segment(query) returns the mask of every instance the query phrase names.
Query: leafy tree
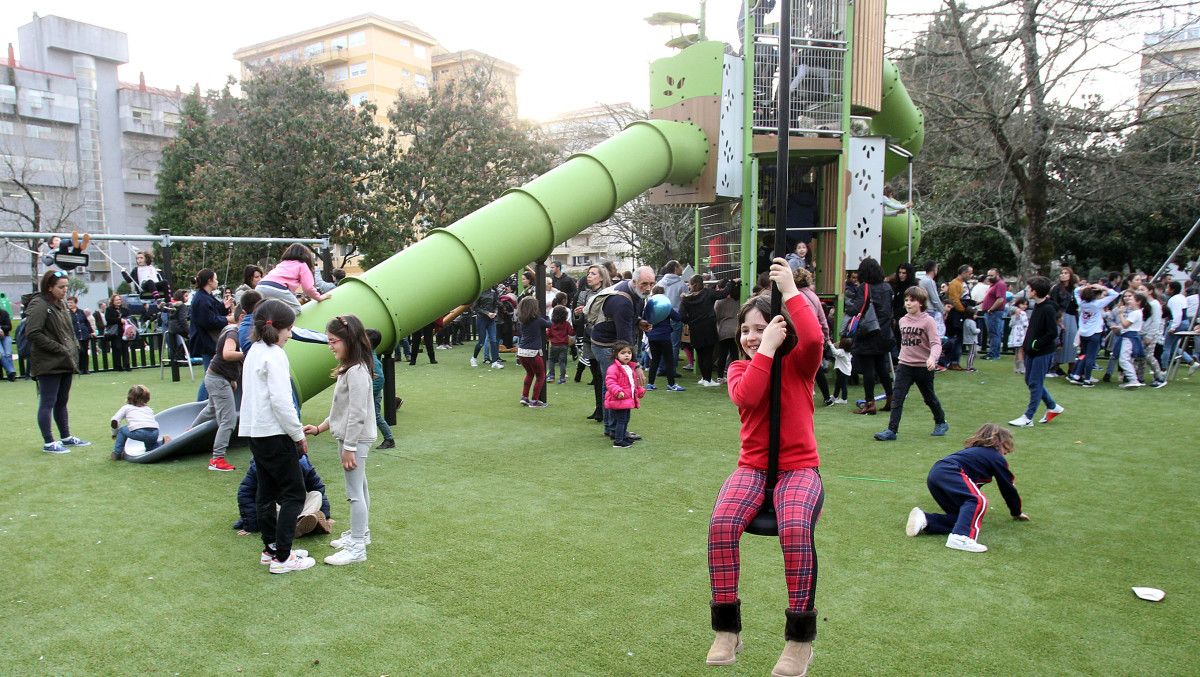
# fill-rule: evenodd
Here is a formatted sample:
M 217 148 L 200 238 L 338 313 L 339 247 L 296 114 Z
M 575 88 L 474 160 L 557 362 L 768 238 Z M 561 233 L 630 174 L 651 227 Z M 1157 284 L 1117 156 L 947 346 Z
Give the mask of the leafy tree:
M 191 177 L 195 169 L 209 160 L 212 149 L 210 118 L 206 101 L 197 90 L 181 99 L 178 136 L 164 148 L 156 185 L 158 192 L 146 230 L 153 234 L 165 229 L 176 235 L 191 235 L 190 203 L 194 197 Z M 188 244 L 173 245 L 173 259 L 180 261 L 196 261 L 201 251 L 200 245 Z
M 271 66 L 258 71 L 241 85 L 242 96 L 234 97 L 228 85 L 212 98 L 207 150 L 200 153 L 185 185 L 179 187 L 188 205 L 183 226 L 188 233 L 234 236 L 311 237 L 329 233 L 334 242 L 353 245 L 386 220 L 386 185 L 383 181 L 387 160 L 382 129 L 373 121 L 374 106 L 350 107 L 346 93 L 327 89 L 320 71 L 311 67 Z M 242 249 L 233 256 L 240 261 L 257 259 L 265 253 L 264 248 Z
M 387 147 L 392 156 L 385 172 L 389 218 L 386 225 L 368 231 L 371 236 L 358 243 L 368 266 L 386 259 L 431 228 L 445 227 L 496 199 L 505 190 L 525 182 L 550 169 L 557 159 L 555 151 L 528 125 L 517 120 L 491 66 L 483 65 L 461 72 L 460 76 L 437 82 L 429 91 L 400 91 L 394 106 L 388 112 Z

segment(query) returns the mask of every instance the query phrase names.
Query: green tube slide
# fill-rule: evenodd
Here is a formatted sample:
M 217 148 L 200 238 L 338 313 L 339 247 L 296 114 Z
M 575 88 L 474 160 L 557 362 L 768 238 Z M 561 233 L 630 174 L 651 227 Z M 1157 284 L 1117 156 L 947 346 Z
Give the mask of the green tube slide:
M 655 120 L 635 122 L 617 135 L 586 152 L 572 156 L 565 163 L 525 185 L 505 192 L 501 197 L 444 229 L 438 229 L 360 276 L 346 278 L 325 302 L 305 304 L 296 326 L 322 333 L 331 317 L 351 313 L 382 333 L 384 345 L 390 345 L 460 305 L 471 302 L 485 289 L 496 284 L 531 261 L 546 257 L 555 245 L 610 217 L 616 208 L 661 183 L 686 184 L 699 175 L 708 160 L 709 143 L 702 129 L 690 123 Z M 291 364 L 293 384 L 301 401 L 306 401 L 333 384 L 334 360 L 326 345 L 291 341 L 285 347 Z M 211 442 L 214 423 L 207 435 L 201 428 L 132 460 L 149 463 L 181 453 L 200 451 Z M 167 410 L 159 416 L 160 421 L 186 419 Z M 184 430 L 160 428 L 165 435 L 181 436 Z M 179 407 L 195 409 L 194 402 Z
M 901 80 L 897 66 L 890 60 L 885 59 L 883 65 L 883 94 L 880 112 L 871 119 L 870 127 L 872 135 L 889 137 L 892 143 L 902 148 L 915 157 L 922 149 L 925 134 L 923 113 L 914 103 Z M 883 236 L 881 263 L 886 271 L 892 271 L 901 263 L 908 260 L 908 237 L 910 225 L 912 233 L 912 251 L 918 251 L 921 235 L 921 221 L 916 213 L 911 213 L 911 225 L 908 214 L 901 214 L 884 218 L 882 230 Z M 907 170 L 908 158 L 889 150 L 885 156 L 884 170 L 885 182 Z

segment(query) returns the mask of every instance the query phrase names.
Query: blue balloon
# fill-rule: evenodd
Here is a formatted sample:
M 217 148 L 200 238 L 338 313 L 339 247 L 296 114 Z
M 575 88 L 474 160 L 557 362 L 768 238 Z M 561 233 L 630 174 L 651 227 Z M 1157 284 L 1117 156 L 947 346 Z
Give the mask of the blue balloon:
M 663 294 L 657 294 L 647 298 L 644 315 L 651 324 L 656 324 L 666 319 L 670 314 L 672 310 L 672 306 L 669 298 Z

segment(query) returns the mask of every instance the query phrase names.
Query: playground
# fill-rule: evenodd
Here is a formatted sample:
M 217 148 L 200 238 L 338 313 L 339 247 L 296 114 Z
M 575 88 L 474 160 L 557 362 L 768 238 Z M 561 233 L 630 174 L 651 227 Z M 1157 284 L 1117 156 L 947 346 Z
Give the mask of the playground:
M 784 586 L 777 539 L 747 536 L 742 542 L 746 648 L 731 668 L 704 668 L 703 655 L 709 643 L 705 534 L 714 493 L 737 458 L 737 413 L 723 388 L 651 393 L 636 428 L 646 439 L 631 450 L 614 450 L 582 413 L 590 407 L 591 389 L 580 383 L 554 386 L 550 408 L 531 412 L 515 403 L 513 370 L 471 370 L 465 347 L 441 352 L 439 366 L 400 367 L 399 446 L 370 455 L 375 540 L 368 563 L 350 567 L 321 566 L 296 576 L 269 577 L 254 564 L 257 536 L 235 536 L 235 491 L 242 473 L 206 473 L 204 453 L 141 466 L 109 460 L 107 419 L 129 385 L 105 373 L 78 378 L 72 426 L 94 445 L 63 456 L 29 453 L 28 443 L 4 445 L 5 490 L 0 501 L 0 537 L 13 557 L 2 600 L 4 672 L 15 674 L 683 674 L 766 674 L 777 657 Z M 926 415 L 913 410 L 898 442 L 886 446 L 869 439 L 880 423 L 833 406 L 815 412 L 827 497 L 817 539 L 822 573 L 817 592 L 820 644 L 813 670 L 820 674 L 1185 674 L 1195 661 L 1195 646 L 1186 638 L 1199 592 L 1191 549 L 1200 536 L 1195 519 L 1193 446 L 1178 438 L 1200 390 L 1200 377 L 1179 380 L 1163 391 L 1056 390 L 1069 412 L 1050 425 L 1019 431 L 1011 461 L 1032 522 L 1017 525 L 1000 508 L 989 512 L 982 538 L 993 550 L 980 556 L 950 551 L 937 539 L 904 537 L 907 510 L 928 501 L 925 478 L 932 461 L 954 451 L 975 426 L 1023 406 L 1026 394 L 1007 363 L 985 363 L 980 372 L 938 380 L 944 401 L 953 402 L 947 438 L 928 438 Z M 3 390 L 12 440 L 36 441 L 34 384 L 22 381 Z M 337 531 L 349 522 L 334 444 L 325 436 L 315 441 L 310 456 L 327 484 Z M 126 376 L 149 385 L 158 408 L 195 398 L 192 382 L 159 381 L 153 369 Z M 315 422 L 328 410 L 329 390 L 305 404 L 304 422 Z M 1129 588 L 1142 585 L 1167 591 L 1161 604 L 1138 601 Z M 316 555 L 330 554 L 326 536 L 296 541 Z M 982 401 L 978 381 L 1013 381 Z M 250 451 L 243 445 L 230 453 L 231 463 L 244 470 Z M 260 631 L 268 615 L 278 632 Z

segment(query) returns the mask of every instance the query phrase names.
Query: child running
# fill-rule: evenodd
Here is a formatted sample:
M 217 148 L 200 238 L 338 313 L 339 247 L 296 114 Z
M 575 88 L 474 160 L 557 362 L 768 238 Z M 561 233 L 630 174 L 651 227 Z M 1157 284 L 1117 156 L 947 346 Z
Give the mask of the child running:
M 994 478 L 1013 518 L 1020 521 L 1029 521 L 1029 516 L 1022 511 L 1020 497 L 1014 485 L 1014 478 L 1005 457 L 1013 451 L 1014 442 L 1012 433 L 998 425 L 989 423 L 982 426 L 963 444 L 967 447 L 936 462 L 928 474 L 927 485 L 932 497 L 946 513 L 926 513 L 916 506 L 911 510 L 906 524 L 906 534 L 912 538 L 923 532 L 931 534 L 949 534 L 945 547 L 968 552 L 985 552 L 988 548 L 976 541 L 989 502 L 979 487 Z
M 526 371 L 520 404 L 532 408 L 544 408 L 548 405 L 541 400 L 545 379 L 545 365 L 542 353 L 546 331 L 552 325 L 542 314 L 539 301 L 531 296 L 526 296 L 518 303 L 517 313 L 520 324 L 520 343 L 517 353 L 519 362 Z
M 219 427 L 213 443 L 213 450 L 208 470 L 226 472 L 235 470 L 234 466 L 228 463 L 226 455 L 232 433 L 237 423 L 238 416 L 234 395 L 237 383 L 241 378 L 241 368 L 244 355 L 239 346 L 238 336 L 239 326 L 229 324 L 221 330 L 216 341 L 216 351 L 204 376 L 204 383 L 209 396 L 206 405 L 191 424 L 191 429 L 215 418 Z
M 771 304 L 767 296 L 754 296 L 741 307 L 738 316 L 740 356 L 728 369 L 728 391 L 739 412 L 741 444 L 737 467 L 724 483 L 718 495 L 709 527 L 708 554 L 712 590 L 711 619 L 716 636 L 706 659 L 709 665 L 726 665 L 735 662 L 741 627 L 739 591 L 740 538 L 763 504 L 767 477 L 771 367 L 775 359 L 781 360 L 782 378 L 781 404 L 782 412 L 777 484 L 774 489 L 774 503 L 783 555 L 789 602 L 786 612 L 785 647 L 771 674 L 793 676 L 805 675 L 812 658 L 812 643 L 816 633 L 816 612 L 813 606 L 817 575 L 814 530 L 824 499 L 813 420 L 813 397 L 815 374 L 822 360 L 822 332 L 817 320 L 798 290 L 786 260 L 777 257 L 771 265 L 769 277 L 778 286 L 794 328 L 781 315 L 770 318 Z
M 382 410 L 382 401 L 384 385 L 384 377 L 383 364 L 376 351 L 377 351 L 382 341 L 381 333 L 374 329 L 367 329 L 366 333 L 372 349 L 373 369 L 372 390 L 373 394 L 376 426 L 379 432 L 383 432 L 384 440 L 377 449 L 390 449 L 395 448 L 393 433 L 390 426 L 384 418 Z
M 276 299 L 266 299 L 255 308 L 252 337 L 255 341 L 243 360 L 243 387 L 238 435 L 247 437 L 257 470 L 256 502 L 263 545 L 260 562 L 269 565 L 270 574 L 283 574 L 310 568 L 316 564 L 305 550 L 291 548 L 296 526 L 306 495 L 304 480 L 298 456 L 308 453 L 306 438 L 291 396 L 290 365 L 283 347 L 290 337 L 296 315 L 289 305 Z
M 150 393 L 144 385 L 135 385 L 130 388 L 127 394 L 127 403 L 113 415 L 110 422 L 116 437 L 112 454 L 113 460 L 122 460 L 125 456 L 124 449 L 128 438 L 141 441 L 148 452 L 171 440 L 170 436 L 163 436 L 160 443 L 159 428 L 153 410 L 149 407 Z M 120 424 L 120 420 L 126 420 L 125 426 Z
M 892 406 L 888 428 L 874 435 L 875 439 L 881 441 L 896 440 L 905 400 L 911 386 L 916 383 L 925 403 L 933 414 L 935 425 L 931 436 L 944 436 L 949 429 L 942 406 L 934 390 L 934 380 L 941 351 L 940 341 L 934 320 L 926 312 L 928 299 L 927 294 L 920 286 L 913 286 L 905 291 L 904 306 L 907 313 L 899 319 L 900 342 L 900 352 L 893 390 Z
M 314 436 L 329 429 L 338 445 L 345 474 L 347 499 L 350 503 L 350 530 L 329 544 L 340 551 L 323 559 L 327 565 L 344 565 L 367 560 L 366 547 L 371 541 L 368 519 L 370 500 L 365 470 L 368 453 L 377 436 L 372 400 L 373 351 L 361 321 L 354 315 L 335 316 L 326 326 L 329 348 L 339 363 L 331 375 L 337 378 L 329 417 L 317 426 L 307 425 L 302 429 L 305 434 Z
M 614 448 L 627 448 L 633 446 L 633 441 L 627 433 L 631 410 L 640 407 L 640 400 L 645 393 L 638 365 L 633 359 L 633 347 L 627 343 L 619 341 L 613 345 L 614 359 L 607 372 L 605 380 L 605 408 L 609 410 L 613 428 L 612 439 Z
M 550 343 L 550 358 L 549 373 L 545 380 L 549 383 L 555 380 L 556 365 L 559 375 L 557 383 L 562 384 L 566 382 L 567 374 L 567 360 L 570 347 L 575 331 L 571 321 L 569 309 L 563 305 L 555 305 L 551 312 L 551 325 L 548 332 Z

